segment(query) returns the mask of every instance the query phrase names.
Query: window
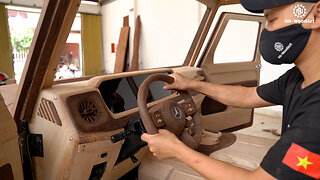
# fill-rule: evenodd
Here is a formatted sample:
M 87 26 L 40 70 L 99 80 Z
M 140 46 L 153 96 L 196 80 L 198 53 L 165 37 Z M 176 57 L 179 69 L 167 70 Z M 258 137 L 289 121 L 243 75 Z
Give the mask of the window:
M 235 20 L 230 20 L 227 25 L 220 40 L 214 55 L 214 60 L 213 60 L 215 64 L 223 63 L 244 62 L 252 61 L 254 58 L 255 47 L 256 45 L 259 26 L 258 22 L 249 21 Z
M 40 9 L 28 8 L 12 6 L 6 6 L 8 14 L 8 20 L 10 32 L 10 36 L 12 49 L 12 55 L 14 67 L 15 78 L 18 84 L 19 83 L 24 67 L 33 36 L 40 16 Z M 81 19 L 80 14 L 77 14 L 72 27 L 71 31 L 69 35 L 62 54 L 60 59 L 55 79 L 78 77 L 82 76 L 81 45 Z
M 219 19 L 221 14 L 224 12 L 236 13 L 247 14 L 257 15 L 258 14 L 251 13 L 246 10 L 239 4 L 235 4 L 231 5 L 226 5 L 220 6 L 215 16 L 211 26 L 205 40 L 198 57 L 196 62 L 195 65 L 199 66 L 200 60 L 204 52 L 205 48 L 208 43 L 210 38 L 217 23 Z M 219 52 L 219 48 L 218 51 L 216 51 L 215 57 L 216 62 L 214 63 L 222 63 L 221 61 L 223 61 L 223 63 L 233 62 L 239 62 L 238 56 L 236 55 L 238 60 L 233 59 L 233 57 L 229 57 L 232 59 L 230 60 L 223 60 L 218 57 L 218 56 L 222 57 L 216 53 Z M 228 23 L 227 27 L 228 26 L 234 27 L 233 22 L 231 22 L 230 25 Z M 249 21 L 245 21 L 244 23 L 248 22 L 251 23 Z M 225 36 L 227 36 L 227 34 L 222 35 Z M 243 29 L 244 29 L 244 27 L 240 27 Z M 250 61 L 251 60 L 246 60 L 246 61 Z M 223 52 L 222 52 L 220 51 L 221 53 L 225 53 Z M 224 56 L 227 58 L 230 58 L 228 57 Z M 245 61 L 244 60 L 243 61 L 239 61 L 241 62 Z M 226 31 L 228 31 L 227 28 Z M 223 40 L 222 38 L 221 42 Z M 257 26 L 258 28 L 258 23 Z M 230 35 L 229 33 L 228 36 Z M 256 33 L 255 36 L 257 35 Z M 220 47 L 223 48 L 225 47 Z

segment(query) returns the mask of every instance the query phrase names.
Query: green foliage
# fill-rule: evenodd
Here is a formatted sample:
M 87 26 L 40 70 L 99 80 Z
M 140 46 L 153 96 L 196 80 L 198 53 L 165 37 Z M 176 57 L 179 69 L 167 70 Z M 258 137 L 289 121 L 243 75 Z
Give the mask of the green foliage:
M 27 53 L 31 44 L 34 32 L 33 29 L 29 28 L 12 28 L 10 29 L 11 37 L 11 41 L 12 47 L 14 51 L 23 53 Z

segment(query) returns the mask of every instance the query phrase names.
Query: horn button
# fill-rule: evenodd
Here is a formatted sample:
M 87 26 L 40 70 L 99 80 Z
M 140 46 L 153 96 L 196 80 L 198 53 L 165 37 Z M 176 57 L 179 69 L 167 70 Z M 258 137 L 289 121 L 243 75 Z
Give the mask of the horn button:
M 173 100 L 168 100 L 155 106 L 150 109 L 149 112 L 156 127 L 166 129 L 173 133 L 177 135 L 181 134 L 185 126 L 186 113 L 185 112 L 182 106 L 175 101 Z

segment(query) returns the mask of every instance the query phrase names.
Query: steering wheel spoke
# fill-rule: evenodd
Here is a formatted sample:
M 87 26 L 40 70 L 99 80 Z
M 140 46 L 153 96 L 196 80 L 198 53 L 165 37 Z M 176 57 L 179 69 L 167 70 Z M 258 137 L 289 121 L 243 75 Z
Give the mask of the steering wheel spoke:
M 186 118 L 186 122 L 185 127 L 188 128 L 194 126 L 195 123 L 194 122 L 193 118 L 191 116 L 187 116 Z
M 197 109 L 194 103 L 188 102 L 187 103 L 183 103 L 182 105 L 187 116 L 190 116 L 196 113 L 197 113 Z
M 154 124 L 156 128 L 161 128 L 165 126 L 166 125 L 161 112 L 161 106 L 157 105 L 153 107 L 149 110 L 149 114 L 150 114 Z

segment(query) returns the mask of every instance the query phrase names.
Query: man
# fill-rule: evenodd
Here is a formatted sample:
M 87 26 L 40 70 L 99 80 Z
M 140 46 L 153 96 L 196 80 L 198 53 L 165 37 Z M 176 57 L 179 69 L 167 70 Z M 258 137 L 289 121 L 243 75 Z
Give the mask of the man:
M 320 179 L 320 173 L 320 2 L 316 0 L 307 0 L 296 2 L 296 0 L 240 0 L 241 4 L 248 10 L 256 13 L 263 12 L 267 21 L 266 29 L 262 33 L 260 44 L 260 51 L 265 60 L 273 64 L 286 64 L 295 63 L 296 66 L 287 72 L 274 82 L 255 88 L 237 87 L 198 82 L 188 79 L 176 73 L 172 75 L 175 79 L 174 84 L 167 85 L 163 88 L 171 91 L 175 89 L 200 92 L 224 104 L 235 107 L 250 108 L 262 107 L 274 105 L 283 105 L 283 116 L 282 135 L 280 139 L 268 152 L 258 168 L 252 172 L 214 159 L 199 153 L 187 147 L 175 136 L 166 130 L 161 130 L 155 135 L 143 134 L 141 138 L 149 144 L 150 151 L 159 159 L 172 158 L 177 158 L 194 169 L 205 178 L 210 179 L 290 179 Z

